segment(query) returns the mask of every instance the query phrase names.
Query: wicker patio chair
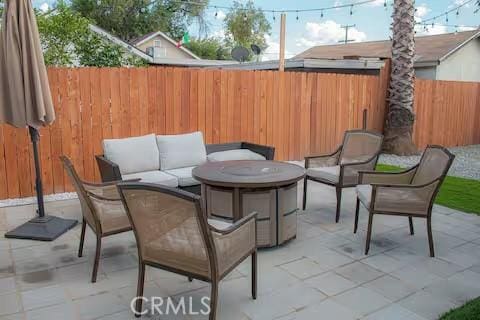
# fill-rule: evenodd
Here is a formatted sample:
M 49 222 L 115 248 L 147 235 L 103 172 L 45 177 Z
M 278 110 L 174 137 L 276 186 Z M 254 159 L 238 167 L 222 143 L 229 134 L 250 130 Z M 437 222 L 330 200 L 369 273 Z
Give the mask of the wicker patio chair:
M 86 226 L 87 224 L 96 235 L 96 250 L 92 275 L 91 282 L 96 282 L 99 263 L 101 250 L 101 239 L 104 237 L 128 231 L 132 229 L 116 186 L 116 182 L 111 182 L 98 184 L 82 181 L 78 175 L 72 163 L 69 158 L 65 156 L 60 157 L 65 169 L 68 174 L 80 201 L 83 218 L 81 232 L 78 257 L 82 257 L 83 253 L 83 247 L 85 236 Z
M 334 153 L 326 155 L 318 155 L 305 157 L 306 176 L 304 181 L 303 202 L 303 210 L 306 210 L 307 192 L 307 185 L 309 180 L 329 185 L 335 187 L 337 200 L 335 221 L 338 222 L 340 216 L 342 188 L 355 187 L 358 183 L 358 171 L 374 170 L 380 153 L 383 140 L 383 135 L 377 133 L 361 130 L 351 130 L 345 132 L 343 142 Z
M 130 219 L 137 242 L 139 262 L 137 297 L 142 297 L 143 291 L 146 265 L 154 267 L 211 283 L 210 314 L 208 319 L 215 319 L 218 294 L 218 285 L 221 280 L 240 263 L 251 255 L 252 259 L 252 298 L 256 299 L 257 282 L 256 241 L 256 213 L 252 213 L 233 224 L 217 220 L 208 219 L 201 206 L 200 196 L 181 190 L 159 185 L 144 183 L 120 183 L 118 187 L 128 215 Z M 135 316 L 139 316 L 142 309 L 142 299 L 137 299 Z
M 455 156 L 446 149 L 440 146 L 428 146 L 421 157 L 419 164 L 405 171 L 394 173 L 370 172 L 360 172 L 360 185 L 356 186 L 357 199 L 354 229 L 355 234 L 358 227 L 359 206 L 361 202 L 369 212 L 369 217 L 365 253 L 368 254 L 370 244 L 373 220 L 373 215 L 377 214 L 401 216 L 407 216 L 409 220 L 410 234 L 414 234 L 412 217 L 427 219 L 427 227 L 430 255 L 434 258 L 434 248 L 431 224 L 432 209 L 435 198 L 452 163 Z

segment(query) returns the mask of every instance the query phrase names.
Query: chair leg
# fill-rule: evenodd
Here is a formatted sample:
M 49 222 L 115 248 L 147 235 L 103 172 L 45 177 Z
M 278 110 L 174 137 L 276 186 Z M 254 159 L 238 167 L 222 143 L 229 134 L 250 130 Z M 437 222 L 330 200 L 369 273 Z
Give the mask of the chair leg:
M 255 301 L 257 297 L 257 251 L 254 251 L 251 256 L 252 260 L 252 297 Z
M 209 320 L 216 320 L 217 303 L 218 299 L 218 281 L 214 280 L 212 280 L 211 287 L 210 307 L 210 309 Z
M 307 178 L 304 178 L 303 196 L 303 210 L 306 210 L 307 192 L 307 186 L 308 182 Z
M 336 196 L 337 200 L 336 209 L 336 215 L 335 222 L 337 223 L 339 222 L 341 206 L 342 190 L 342 188 L 338 187 L 336 187 Z
M 356 205 L 355 217 L 354 226 L 354 233 L 356 233 L 358 228 L 359 211 L 360 207 L 360 201 L 358 197 L 357 196 Z
M 371 238 L 372 229 L 373 219 L 373 215 L 370 211 L 369 216 L 368 227 L 366 240 L 365 255 L 367 255 L 369 251 L 370 244 Z
M 86 228 L 86 221 L 84 218 L 82 221 L 81 233 L 80 237 L 80 241 L 78 253 L 78 257 L 82 257 L 83 253 L 83 248 L 85 236 Z
M 145 274 L 145 264 L 141 261 L 139 261 L 138 279 L 137 288 L 137 298 L 135 308 L 135 317 L 139 317 L 141 316 L 142 308 L 142 304 L 143 300 L 139 297 L 143 297 L 144 286 Z
M 430 253 L 430 257 L 434 257 L 435 256 L 434 249 L 433 239 L 431 223 L 431 217 L 428 217 L 427 220 L 427 228 L 429 245 Z
M 91 282 L 94 283 L 96 282 L 98 269 L 100 257 L 101 249 L 101 236 L 97 235 L 96 248 L 95 258 L 94 263 L 93 269 Z
M 193 281 L 193 278 L 192 277 L 188 277 L 188 281 L 191 282 Z
M 415 235 L 414 234 L 413 218 L 411 217 L 409 217 L 409 221 L 410 233 L 411 235 Z

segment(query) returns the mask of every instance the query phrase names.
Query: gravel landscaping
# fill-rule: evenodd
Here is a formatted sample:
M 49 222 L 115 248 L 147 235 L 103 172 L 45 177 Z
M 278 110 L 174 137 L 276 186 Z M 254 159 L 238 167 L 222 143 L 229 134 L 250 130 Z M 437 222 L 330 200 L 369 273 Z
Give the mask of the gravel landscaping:
M 457 147 L 449 148 L 450 151 L 456 155 L 453 165 L 449 172 L 449 175 L 473 179 L 480 180 L 480 145 L 471 145 L 469 146 Z M 420 155 L 416 156 L 401 156 L 382 154 L 379 160 L 379 163 L 393 165 L 403 167 L 409 167 L 415 165 L 420 159 Z

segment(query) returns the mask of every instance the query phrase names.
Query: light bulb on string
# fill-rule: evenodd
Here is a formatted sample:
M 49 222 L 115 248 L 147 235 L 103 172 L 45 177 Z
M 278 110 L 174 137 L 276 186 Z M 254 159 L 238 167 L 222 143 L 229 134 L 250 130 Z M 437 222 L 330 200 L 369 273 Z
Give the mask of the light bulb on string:
M 445 19 L 447 25 L 449 21 L 448 14 L 449 13 L 445 14 Z
M 323 18 L 324 17 L 324 13 L 322 9 L 320 17 Z
M 296 12 L 296 20 L 299 21 L 298 10 Z
M 275 12 L 276 11 L 272 11 L 272 18 L 274 22 L 276 21 Z
M 350 8 L 350 15 L 353 15 L 353 5 L 351 5 Z
M 246 13 L 244 13 L 243 18 L 244 21 L 247 21 L 247 17 Z
M 219 17 L 218 16 L 218 11 L 216 6 L 215 8 L 215 18 Z
M 384 8 L 387 9 L 387 0 L 385 0 L 384 3 Z

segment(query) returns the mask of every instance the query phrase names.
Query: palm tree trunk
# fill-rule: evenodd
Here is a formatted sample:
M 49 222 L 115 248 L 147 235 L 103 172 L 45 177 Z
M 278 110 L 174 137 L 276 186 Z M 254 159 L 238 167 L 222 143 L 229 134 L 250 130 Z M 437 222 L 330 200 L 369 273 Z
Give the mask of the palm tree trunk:
M 392 59 L 391 78 L 389 88 L 389 107 L 386 119 L 384 150 L 387 152 L 402 155 L 413 154 L 417 152 L 416 148 L 413 142 L 412 134 L 415 117 L 413 109 L 414 93 L 414 54 L 415 56 L 414 27 L 415 23 L 414 16 L 414 0 L 394 0 L 393 19 L 392 27 L 393 31 L 392 42 Z

